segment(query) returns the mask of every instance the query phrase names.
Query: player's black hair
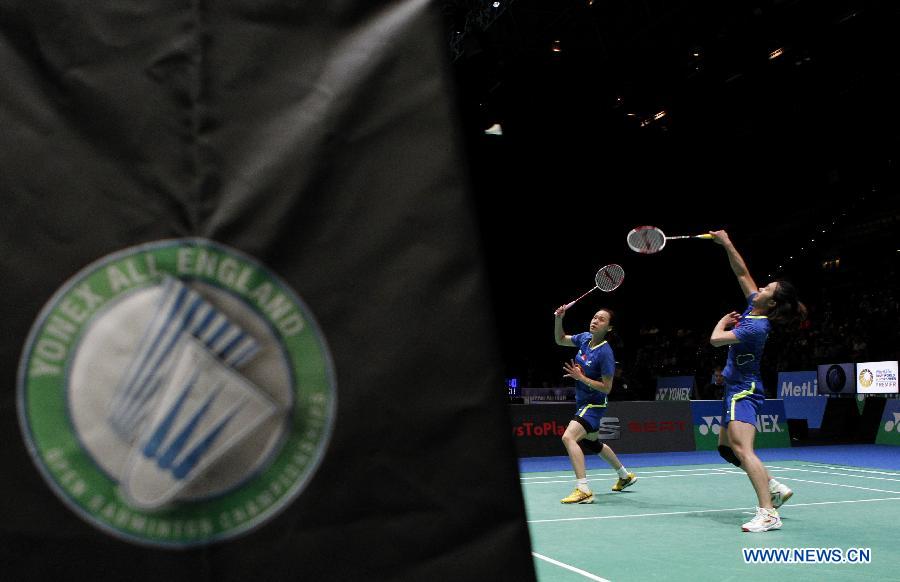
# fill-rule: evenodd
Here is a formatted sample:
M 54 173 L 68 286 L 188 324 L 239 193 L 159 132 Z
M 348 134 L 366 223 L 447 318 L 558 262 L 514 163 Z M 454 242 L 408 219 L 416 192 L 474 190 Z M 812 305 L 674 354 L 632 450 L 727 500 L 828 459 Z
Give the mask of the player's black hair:
M 778 280 L 776 290 L 771 298 L 775 301 L 775 306 L 770 310 L 768 315 L 769 319 L 772 323 L 781 327 L 790 327 L 806 318 L 807 310 L 804 304 L 799 301 L 797 291 L 794 285 L 788 281 L 782 280 Z

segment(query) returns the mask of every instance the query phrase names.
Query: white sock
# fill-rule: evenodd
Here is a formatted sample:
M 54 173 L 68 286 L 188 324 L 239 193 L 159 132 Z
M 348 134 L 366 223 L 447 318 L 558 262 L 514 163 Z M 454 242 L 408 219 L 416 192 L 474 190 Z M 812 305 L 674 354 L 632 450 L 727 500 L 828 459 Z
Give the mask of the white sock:
M 588 481 L 585 477 L 584 479 L 577 479 L 577 488 L 586 493 L 590 492 L 590 489 L 588 485 Z
M 627 469 L 626 469 L 623 464 L 617 471 L 619 478 L 626 479 L 628 478 L 628 473 Z

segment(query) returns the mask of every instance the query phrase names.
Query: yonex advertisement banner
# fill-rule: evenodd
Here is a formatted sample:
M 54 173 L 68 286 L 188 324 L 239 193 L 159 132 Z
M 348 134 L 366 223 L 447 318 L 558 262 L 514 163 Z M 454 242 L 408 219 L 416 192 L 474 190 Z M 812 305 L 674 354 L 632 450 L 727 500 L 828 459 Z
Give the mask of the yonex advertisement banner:
M 694 441 L 691 429 L 690 407 L 688 402 L 677 402 L 618 401 L 610 402 L 599 428 L 599 438 L 610 445 L 616 452 L 628 453 L 694 450 Z M 574 403 L 556 404 L 510 405 L 513 434 L 519 457 L 566 455 L 561 438 L 576 409 Z
M 785 414 L 788 419 L 805 419 L 809 429 L 820 429 L 827 402 L 827 397 L 818 395 L 817 380 L 817 371 L 798 371 L 796 372 L 778 372 L 778 395 L 784 402 Z
M 876 444 L 893 445 L 900 445 L 900 399 L 887 399 L 876 437 Z
M 691 400 L 693 390 L 695 381 L 694 376 L 672 376 L 668 377 L 657 377 L 656 395 L 655 400 Z
M 790 447 L 790 438 L 785 414 L 783 401 L 779 399 L 767 399 L 763 403 L 757 416 L 756 424 L 757 434 L 755 440 L 755 448 L 767 448 Z M 718 435 L 723 429 L 722 422 L 724 410 L 724 402 L 718 401 L 694 401 L 690 402 L 696 450 L 715 450 L 718 445 Z
M 0 2 L 0 277 L 4 283 L 0 314 L 0 580 L 154 582 L 345 580 L 533 580 L 535 576 L 506 404 L 482 255 L 463 152 L 440 9 L 426 0 L 369 3 L 273 0 Z

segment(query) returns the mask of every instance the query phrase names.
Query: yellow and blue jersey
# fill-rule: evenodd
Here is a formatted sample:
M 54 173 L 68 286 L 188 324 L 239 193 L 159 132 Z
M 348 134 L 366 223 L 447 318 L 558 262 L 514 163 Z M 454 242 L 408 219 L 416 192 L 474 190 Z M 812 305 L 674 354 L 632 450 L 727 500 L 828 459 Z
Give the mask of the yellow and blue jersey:
M 615 371 L 615 361 L 612 349 L 606 340 L 599 345 L 591 349 L 590 344 L 593 336 L 589 331 L 575 335 L 571 338 L 578 350 L 575 361 L 581 368 L 585 376 L 594 380 L 602 380 L 602 376 L 613 376 Z M 576 382 L 576 403 L 579 408 L 587 404 L 600 405 L 606 405 L 607 397 L 605 393 L 590 388 L 582 382 Z
M 752 293 L 748 298 L 748 304 L 739 321 L 732 331 L 740 342 L 730 345 L 723 375 L 727 383 L 731 385 L 755 383 L 753 384 L 761 390 L 760 364 L 768 334 L 771 328 L 770 323 L 767 317 L 750 315 L 753 306 L 752 302 L 757 293 Z

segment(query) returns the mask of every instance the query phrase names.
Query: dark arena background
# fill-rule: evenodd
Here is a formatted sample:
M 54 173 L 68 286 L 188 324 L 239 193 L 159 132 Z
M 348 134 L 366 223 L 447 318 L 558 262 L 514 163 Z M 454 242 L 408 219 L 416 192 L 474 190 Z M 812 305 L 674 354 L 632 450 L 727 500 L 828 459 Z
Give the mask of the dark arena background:
M 900 351 L 898 278 L 900 217 L 898 117 L 892 113 L 898 94 L 898 8 L 889 2 L 540 2 L 519 0 L 496 2 L 447 2 L 445 12 L 502 355 L 536 569 L 539 580 L 627 579 L 635 576 L 676 580 L 763 575 L 807 580 L 840 580 L 892 575 L 888 564 L 900 551 L 886 533 L 898 511 L 900 460 L 896 385 L 874 395 L 855 380 L 875 361 L 895 370 Z M 726 228 L 759 286 L 780 278 L 795 283 L 809 315 L 797 328 L 769 336 L 761 366 L 766 396 L 779 412 L 760 415 L 756 447 L 771 474 L 797 492 L 781 512 L 784 528 L 758 536 L 741 532 L 737 522 L 752 514 L 755 496 L 745 478 L 714 451 L 722 412 L 721 387 L 712 386 L 715 368 L 724 364 L 727 348 L 712 348 L 708 336 L 721 315 L 745 305 L 722 248 L 703 240 L 672 241 L 657 255 L 637 255 L 626 246 L 626 234 L 637 225 L 658 225 L 668 234 L 695 234 Z M 613 293 L 594 292 L 566 313 L 566 333 L 584 332 L 594 311 L 605 306 L 617 311 L 615 330 L 608 338 L 616 353 L 616 375 L 603 430 L 628 470 L 647 477 L 623 493 L 609 493 L 616 474 L 596 455 L 588 456 L 588 477 L 597 500 L 593 505 L 561 506 L 559 501 L 576 482 L 560 438 L 575 409 L 573 381 L 563 376 L 562 364 L 576 352 L 554 345 L 552 311 L 592 287 L 595 270 L 607 263 L 621 263 L 627 276 Z M 741 547 L 872 547 L 871 564 L 746 563 Z M 834 364 L 844 364 L 846 384 L 837 390 L 826 376 Z M 851 527 L 834 527 L 826 516 L 850 511 Z
M 900 6 L 888 1 L 769 0 L 764 2 L 548 0 L 404 0 L 363 3 L 275 0 L 98 2 L 0 0 L 0 277 L 5 298 L 0 309 L 0 580 L 7 581 L 478 581 L 740 580 L 755 576 L 799 581 L 896 579 L 900 514 L 900 401 L 898 397 L 900 225 Z M 719 373 L 731 348 L 710 344 L 717 321 L 748 306 L 723 247 L 707 239 L 671 240 L 657 254 L 634 253 L 625 238 L 637 226 L 656 226 L 672 237 L 726 230 L 759 287 L 782 280 L 795 284 L 807 318 L 769 332 L 760 364 L 755 420 L 730 424 L 752 437 L 760 464 L 736 441 L 738 468 L 719 447 L 732 400 Z M 555 343 L 554 310 L 591 289 L 600 266 L 622 266 L 625 281 L 611 292 L 594 290 L 565 312 L 564 334 L 584 332 L 599 309 L 612 310 L 612 388 L 595 432 L 601 446 L 573 442 L 591 422 L 576 419 L 576 383 L 562 368 L 578 351 Z M 758 497 L 745 471 L 772 478 Z M 574 450 L 586 450 L 583 482 Z

